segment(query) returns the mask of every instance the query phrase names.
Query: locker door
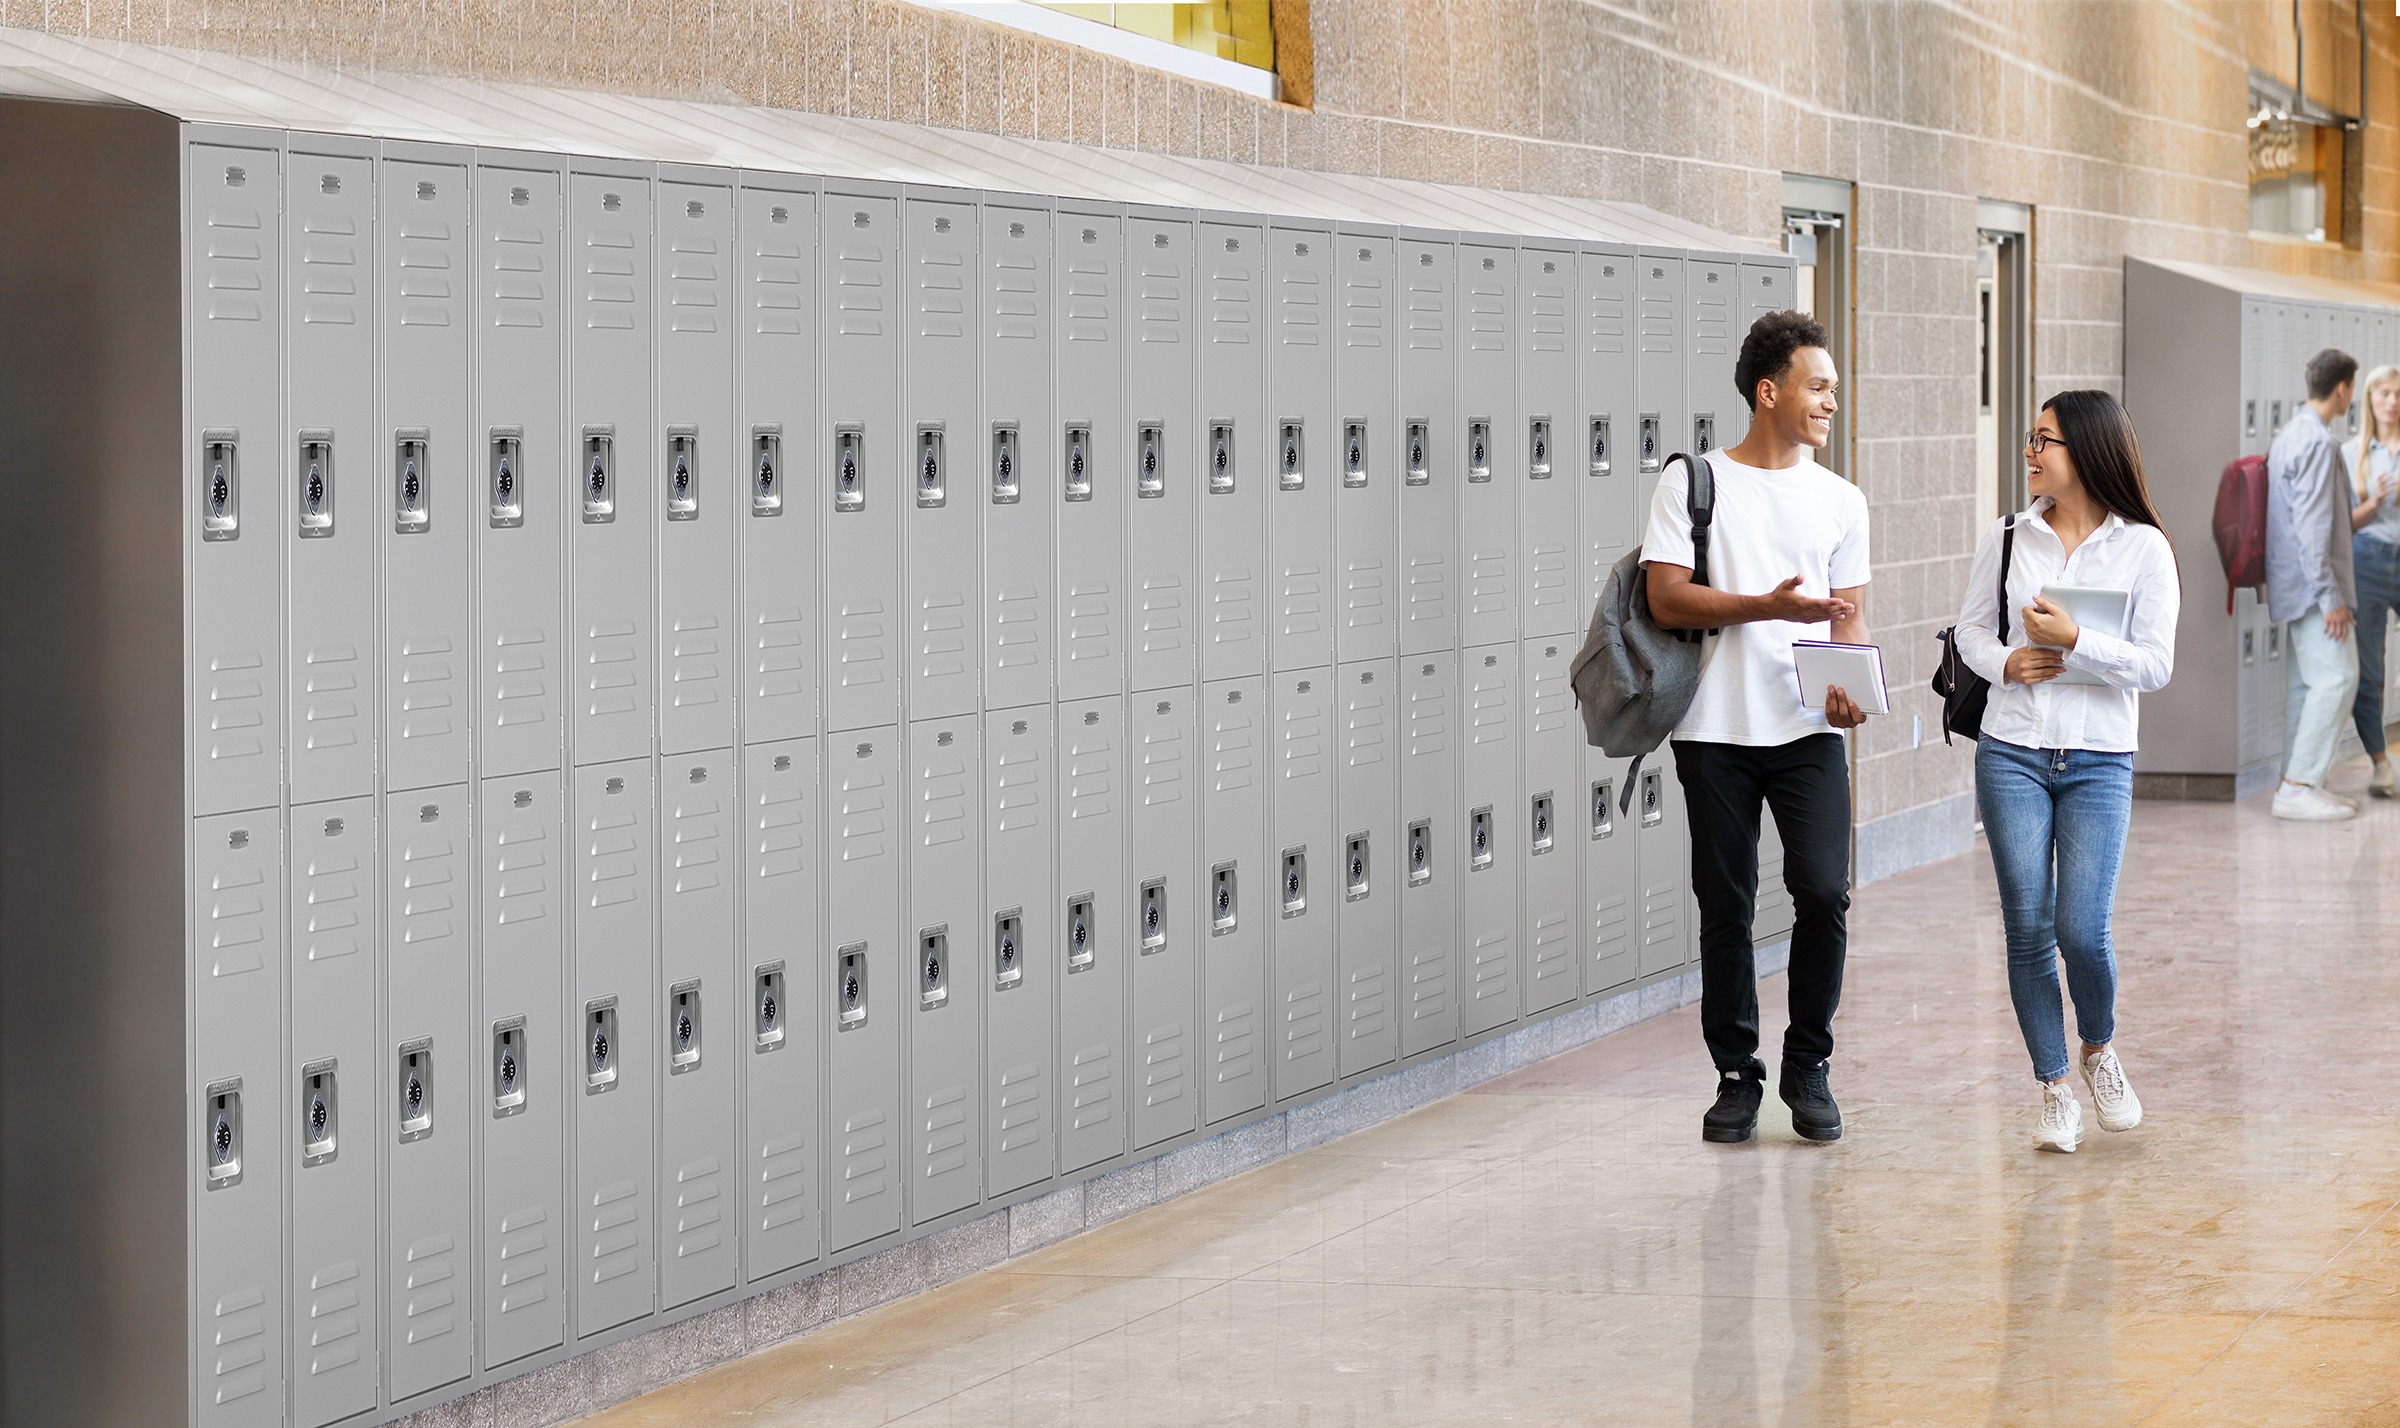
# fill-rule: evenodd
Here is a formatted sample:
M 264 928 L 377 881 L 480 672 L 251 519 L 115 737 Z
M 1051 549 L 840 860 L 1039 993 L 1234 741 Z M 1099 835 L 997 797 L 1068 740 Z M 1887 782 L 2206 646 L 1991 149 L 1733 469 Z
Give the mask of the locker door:
M 1517 639 L 1519 633 L 1518 500 L 1527 466 L 1519 409 L 1521 332 L 1518 327 L 1517 254 L 1507 247 L 1462 244 L 1459 249 L 1464 330 L 1459 348 L 1460 431 L 1455 448 L 1463 478 L 1459 486 L 1458 549 L 1466 587 L 1460 639 L 1468 647 Z
M 979 793 L 978 720 L 965 717 L 909 725 L 909 880 L 907 933 L 912 954 L 907 986 L 910 1208 L 914 1223 L 922 1224 L 976 1203 L 982 1182 L 981 1151 L 983 976 L 982 832 Z
M 818 964 L 830 978 L 830 1046 L 827 1058 L 827 1245 L 838 1253 L 898 1229 L 901 1223 L 900 1059 L 900 1017 L 909 1005 L 910 955 L 900 947 L 901 867 L 906 846 L 898 728 L 886 727 L 828 741 L 825 754 L 828 866 L 826 959 Z
M 1270 1018 L 1273 1099 L 1284 1100 L 1327 1085 L 1335 1077 L 1334 987 L 1335 888 L 1342 857 L 1335 827 L 1334 670 L 1325 668 L 1275 676 L 1271 712 L 1271 829 L 1266 849 L 1273 878 L 1257 890 L 1269 894 L 1273 903 Z
M 1716 442 L 1720 448 L 1733 446 L 1746 437 L 1752 417 L 1747 404 L 1731 379 L 1732 365 L 1751 326 L 1764 315 L 1795 308 L 1796 271 L 1789 259 L 1761 257 L 1741 261 L 1738 279 L 1743 297 L 1736 307 L 1731 338 L 1732 354 L 1726 360 L 1727 385 L 1734 387 L 1731 399 L 1722 401 L 1717 409 Z M 2014 439 L 2004 432 L 2002 440 Z
M 984 1092 L 987 1195 L 1000 1196 L 1047 1178 L 1052 1172 L 1052 1079 L 1048 1071 L 1054 1055 L 1053 1004 L 1058 988 L 1059 928 L 1052 863 L 1057 802 L 1051 705 L 1038 705 L 985 716 L 982 768 L 987 878 L 979 943 L 959 949 L 981 960 L 960 965 L 977 971 L 989 987 Z
M 1395 405 L 1394 239 L 1387 232 L 1343 228 L 1337 237 L 1341 293 L 1340 334 L 1333 370 L 1338 470 L 1335 525 L 1340 582 L 1337 657 L 1341 663 L 1389 657 L 1396 648 L 1399 544 L 1400 430 Z
M 1687 392 L 1691 415 L 1684 449 L 1697 456 L 1728 444 L 1723 432 L 1729 429 L 1747 430 L 1747 409 L 1733 379 L 1733 367 L 1742 335 L 1739 267 L 1734 261 L 1694 257 L 1686 261 Z
M 1684 422 L 1687 343 L 1684 323 L 1685 263 L 1679 252 L 1643 248 L 1636 254 L 1636 297 L 1638 305 L 1638 345 L 1636 363 L 1636 434 L 1639 484 L 1636 495 L 1634 541 L 1638 541 L 1664 461 L 1677 451 L 1688 451 L 1690 434 Z
M 906 314 L 901 346 L 901 438 L 911 492 L 902 522 L 906 546 L 907 683 L 902 698 L 910 718 L 945 718 L 970 712 L 977 706 L 980 662 L 979 561 L 983 502 L 979 376 L 980 332 L 970 286 L 977 270 L 977 206 L 970 202 L 938 202 L 911 196 L 905 203 Z
M 1134 1149 L 1141 1150 L 1192 1130 L 1197 1122 L 1191 1065 L 1198 963 L 1194 953 L 1199 921 L 1193 900 L 1199 831 L 1195 776 L 1196 712 L 1194 691 L 1172 689 L 1131 698 L 1128 751 L 1134 776 L 1130 875 L 1123 895 L 1129 899 L 1135 938 L 1130 990 L 1131 1046 L 1139 1060 L 1139 1084 L 1132 1124 Z
M 846 731 L 893 723 L 899 716 L 902 650 L 898 573 L 900 510 L 907 491 L 908 441 L 899 424 L 898 292 L 901 285 L 896 190 L 858 188 L 825 194 L 820 202 L 819 274 L 823 323 L 821 440 L 824 492 L 816 497 L 825 520 L 821 533 L 827 671 L 823 715 L 827 731 Z
M 660 858 L 659 1019 L 649 1031 L 660 1048 L 657 1202 L 661 1306 L 670 1309 L 733 1286 L 739 1275 L 732 1195 L 742 1182 L 736 1145 L 736 1046 L 749 995 L 742 981 L 736 938 L 735 878 L 731 837 L 741 803 L 733 754 L 662 756 L 659 762 Z
M 1528 248 L 1519 255 L 1519 296 L 1523 348 L 1518 381 L 1523 474 L 1517 541 L 1522 574 L 1522 629 L 1529 635 L 1570 635 L 1580 631 L 1591 607 L 1579 600 L 1577 495 L 1579 466 L 1571 460 L 1581 443 L 1574 433 L 1576 358 L 1569 332 L 1576 280 L 1576 256 L 1568 251 Z M 1558 445 L 1561 434 L 1569 435 L 1563 453 Z
M 1195 644 L 1201 625 L 1195 590 L 1199 501 L 1205 474 L 1198 454 L 1205 445 L 1193 418 L 1194 344 L 1191 336 L 1195 241 L 1189 221 L 1134 212 L 1126 222 L 1129 327 L 1125 383 L 1128 429 L 1122 466 L 1130 472 L 1134 498 L 1129 511 L 1127 592 L 1134 602 L 1127 658 L 1127 686 L 1135 692 L 1189 685 L 1197 671 Z
M 1459 946 L 1466 956 L 1463 1035 L 1476 1035 L 1515 1019 L 1519 1008 L 1517 919 L 1526 842 L 1513 829 L 1522 800 L 1518 761 L 1525 717 L 1523 689 L 1518 676 L 1518 647 L 1509 644 L 1466 651 L 1462 659 L 1468 728 L 1463 755 L 1463 819 L 1457 826 L 1460 854 L 1453 864 L 1461 870 Z
M 2264 455 L 2273 432 L 2264 425 L 2267 413 L 2265 396 L 2269 316 L 2264 301 L 2246 297 L 2243 301 L 2242 343 L 2243 453 Z
M 651 183 L 633 171 L 577 171 L 569 179 L 569 243 L 577 264 L 569 322 L 569 431 L 579 487 L 576 519 L 570 523 L 570 666 L 574 671 L 569 742 L 573 763 L 583 765 L 648 757 L 653 740 L 653 527 L 662 501 L 653 463 L 664 442 L 655 428 L 650 294 L 653 289 Z
M 563 641 L 562 558 L 576 500 L 575 447 L 562 428 L 566 255 L 561 239 L 561 178 L 557 171 L 479 166 L 476 175 L 477 270 L 474 368 L 479 496 L 470 515 L 478 546 L 478 766 L 485 775 L 516 774 L 560 767 L 572 669 Z
M 1400 1021 L 1396 1011 L 1399 890 L 1405 881 L 1402 832 L 1398 812 L 1398 668 L 1390 659 L 1343 665 L 1338 669 L 1340 738 L 1336 812 L 1341 841 L 1338 857 L 1318 878 L 1318 895 L 1331 903 L 1337 879 L 1341 897 L 1336 909 L 1340 1034 L 1337 1072 L 1346 1079 L 1388 1063 L 1397 1052 Z
M 285 1291 L 282 1280 L 287 1122 L 281 1000 L 284 986 L 283 847 L 279 815 L 273 810 L 198 819 L 192 825 L 192 1057 L 188 1080 L 197 1092 L 191 1108 L 195 1159 L 193 1349 L 198 1394 L 194 1423 L 212 1428 L 275 1428 L 283 1422 Z M 224 156 L 200 157 L 195 147 L 195 177 L 226 166 Z M 252 155 L 240 154 L 234 163 L 257 164 Z
M 480 787 L 477 825 L 481 857 L 482 1046 L 468 1049 L 459 1069 L 480 1087 L 482 1139 L 481 1365 L 496 1368 L 562 1343 L 571 1268 L 577 1257 L 565 1216 L 565 1111 L 575 1084 L 576 1033 L 559 1015 L 566 996 L 561 965 L 570 870 L 561 780 L 554 771 L 484 780 Z
M 386 1361 L 389 1397 L 395 1403 L 462 1378 L 473 1369 L 472 1294 L 465 1289 L 473 1244 L 471 1120 L 482 1050 L 476 1037 L 468 875 L 473 855 L 466 785 L 387 795 L 384 823 L 386 865 L 384 989 L 386 1078 L 381 1085 L 397 1131 L 387 1151 Z
M 654 1165 L 654 1041 L 644 1032 L 658 1024 L 653 994 L 654 796 L 651 762 L 643 759 L 575 769 L 570 814 L 576 839 L 574 881 L 578 899 L 573 922 L 568 1099 L 574 1104 L 576 1336 L 590 1336 L 646 1315 L 655 1305 L 651 1194 Z
M 1264 574 L 1268 568 L 1267 495 L 1275 445 L 1263 431 L 1262 385 L 1266 376 L 1259 310 L 1268 275 L 1262 230 L 1252 225 L 1201 222 L 1196 265 L 1204 282 L 1204 331 L 1199 350 L 1199 393 L 1195 440 L 1189 444 L 1201 485 L 1202 680 L 1217 680 L 1259 674 L 1265 663 Z
M 1060 1173 L 1073 1173 L 1118 1156 L 1126 1147 L 1125 1047 L 1127 971 L 1134 943 L 1130 912 L 1138 903 L 1127 869 L 1127 810 L 1131 791 L 1123 696 L 1058 706 L 1058 741 L 1062 790 L 1058 840 L 1058 919 L 1053 925 L 1063 971 L 1059 979 Z
M 383 447 L 371 458 L 381 470 L 383 528 L 382 735 L 383 787 L 407 789 L 464 783 L 469 776 L 472 522 L 486 483 L 482 448 L 468 426 L 471 329 L 463 276 L 470 266 L 468 176 L 461 152 L 386 144 L 381 176 L 378 320 L 382 335 Z
M 1638 874 L 1636 853 L 1638 810 L 1619 810 L 1628 761 L 1609 757 L 1596 747 L 1584 745 L 1579 752 L 1583 799 L 1580 821 L 1583 867 L 1580 944 L 1583 965 L 1582 984 L 1586 997 L 1603 996 L 1633 981 L 1639 973 L 1638 945 L 1633 935 L 1633 906 Z M 1671 749 L 1662 749 L 1660 754 L 1671 760 Z
M 1525 1010 L 1536 1013 L 1572 1001 L 1581 989 L 1578 923 L 1579 864 L 1573 834 L 1583 793 L 1578 787 L 1578 749 L 1584 745 L 1582 724 L 1567 671 L 1580 645 L 1574 635 L 1555 635 L 1526 641 L 1521 654 L 1527 705 L 1523 759 L 1523 791 L 1513 810 L 1515 843 L 1522 851 L 1522 960 L 1520 973 Z
M 1398 430 L 1393 434 L 1399 450 L 1402 579 L 1401 654 L 1418 655 L 1454 650 L 1459 632 L 1457 471 L 1451 458 L 1464 444 L 1454 416 L 1456 369 L 1452 292 L 1456 260 L 1450 243 L 1403 237 L 1399 243 L 1400 281 L 1406 288 L 1405 342 L 1397 354 Z
M 288 406 L 291 428 L 267 473 L 289 471 L 296 520 L 283 532 L 289 559 L 285 649 L 287 774 L 292 802 L 309 803 L 364 794 L 374 787 L 373 699 L 376 496 L 374 285 L 369 277 L 376 214 L 371 143 L 326 144 L 327 152 L 288 155 L 294 180 L 284 214 L 290 357 Z
M 301 1142 L 291 1183 L 289 1249 L 292 1419 L 311 1428 L 372 1409 L 379 1403 L 374 1246 L 378 1148 L 374 1132 L 376 1024 L 375 800 L 361 797 L 294 808 L 291 813 L 290 883 L 292 1060 Z
M 1203 1119 L 1210 1123 L 1263 1105 L 1267 1095 L 1267 982 L 1264 922 L 1277 904 L 1277 880 L 1268 859 L 1266 791 L 1268 710 L 1263 679 L 1221 681 L 1202 687 L 1202 714 L 1206 757 L 1199 884 L 1195 889 L 1207 935 L 1201 944 L 1201 1023 L 1206 1043 L 1206 1078 L 1203 1090 Z
M 2264 392 L 2267 415 L 2264 435 L 2268 446 L 2281 429 L 2291 410 L 2290 394 L 2296 389 L 2304 390 L 2304 378 L 2294 375 L 2305 359 L 2293 358 L 2295 318 L 2290 304 L 2269 303 L 2264 348 Z
M 1400 806 L 1401 842 L 1395 867 L 1400 884 L 1400 974 L 1403 979 L 1400 1054 L 1408 1058 L 1447 1044 L 1458 1036 L 1455 960 L 1464 851 L 1449 846 L 1462 829 L 1458 655 L 1452 652 L 1406 657 L 1402 662 Z
M 1333 506 L 1338 432 L 1333 412 L 1330 331 L 1333 244 L 1329 230 L 1279 226 L 1268 233 L 1274 306 L 1266 419 L 1272 426 L 1273 489 L 1268 493 L 1272 576 L 1270 636 L 1272 667 L 1277 671 L 1323 668 L 1332 663 L 1335 625 Z
M 281 158 L 271 149 L 194 143 L 188 150 L 186 295 L 190 395 L 188 543 L 191 619 L 186 687 L 192 810 L 204 814 L 272 805 L 281 797 L 283 532 L 291 518 L 281 476 L 284 423 L 281 231 L 278 221 Z
M 784 180 L 746 177 L 739 197 L 738 236 L 747 306 L 739 341 L 740 405 L 733 438 L 744 464 L 744 494 L 735 501 L 744 670 L 740 722 L 745 742 L 777 741 L 814 734 L 817 728 L 817 529 L 821 507 L 813 493 L 791 490 L 794 471 L 804 471 L 825 443 L 816 420 L 818 324 L 814 272 L 816 221 L 814 194 L 771 186 Z
M 1690 955 L 1693 931 L 1686 919 L 1688 832 L 1680 786 L 1669 749 L 1665 757 L 1644 763 L 1632 807 L 1637 823 L 1637 859 L 1641 941 L 1639 971 L 1645 977 L 1679 967 Z
M 1133 500 L 1133 435 L 1125 416 L 1123 220 L 1114 212 L 1060 208 L 1055 256 L 1063 312 L 1053 329 L 1057 442 L 1057 531 L 1058 698 L 1069 702 L 1098 698 L 1124 688 L 1131 616 L 1124 551 L 1128 510 Z
M 745 1116 L 746 1275 L 752 1282 L 817 1258 L 821 1226 L 816 1185 L 820 1159 L 819 1013 L 826 961 L 819 932 L 820 829 L 818 822 L 820 772 L 817 740 L 799 739 L 745 750 L 744 953 L 747 966 L 747 1006 L 726 1008 L 739 1018 L 728 1025 L 727 1054 L 740 1058 L 746 1079 Z
M 1624 552 L 1640 542 L 1647 508 L 1636 508 L 1638 460 L 1620 460 L 1620 453 L 1633 453 L 1639 437 L 1636 398 L 1632 252 L 1610 247 L 1588 247 L 1578 254 L 1578 437 L 1582 449 L 1571 470 L 1583 484 L 1578 516 L 1581 557 L 1580 609 L 1590 611 L 1600 599 L 1612 569 Z
M 2234 656 L 2236 663 L 2236 767 L 2246 769 L 2262 759 L 2263 707 L 2268 697 L 2260 679 L 2263 611 L 2253 592 L 2245 588 L 2235 591 Z
M 1061 457 L 1049 380 L 1055 318 L 1051 269 L 1051 216 L 1045 208 L 1028 205 L 986 208 L 982 265 L 985 314 L 985 426 L 979 441 L 979 477 L 985 526 L 981 633 L 985 707 L 1014 708 L 1049 701 L 1054 683 L 1052 587 L 1056 572 L 1052 535 Z
M 737 500 L 747 493 L 751 452 L 734 427 L 734 330 L 729 318 L 734 292 L 735 207 L 728 172 L 669 170 L 694 182 L 660 180 L 657 237 L 662 265 L 656 296 L 659 445 L 647 458 L 658 463 L 664 508 L 657 530 L 658 746 L 664 753 L 679 754 L 731 746 L 737 697 L 733 565 Z

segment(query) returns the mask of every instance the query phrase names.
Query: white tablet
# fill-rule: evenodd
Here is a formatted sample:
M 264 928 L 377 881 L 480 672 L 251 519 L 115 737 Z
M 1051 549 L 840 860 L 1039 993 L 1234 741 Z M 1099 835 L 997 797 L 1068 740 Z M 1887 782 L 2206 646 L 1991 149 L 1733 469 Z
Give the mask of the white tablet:
M 2126 637 L 2129 625 L 2129 591 L 2059 585 L 2042 587 L 2041 596 L 2065 610 L 2080 628 L 2092 629 L 2120 639 Z M 2069 667 L 2062 671 L 2055 683 L 2101 685 L 2105 682 L 2095 675 Z

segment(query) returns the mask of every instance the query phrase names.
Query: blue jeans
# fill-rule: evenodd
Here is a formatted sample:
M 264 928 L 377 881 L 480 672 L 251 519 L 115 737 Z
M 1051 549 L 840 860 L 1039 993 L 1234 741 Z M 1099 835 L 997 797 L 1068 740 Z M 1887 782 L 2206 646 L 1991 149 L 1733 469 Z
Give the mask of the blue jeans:
M 2392 612 L 2400 606 L 2400 546 L 2362 532 L 2354 538 L 2354 556 L 2359 682 L 2352 708 L 2354 725 L 2364 748 L 2373 755 L 2386 753 L 2384 690 L 2386 634 Z
M 2012 1000 L 2037 1076 L 2047 1082 L 2065 1079 L 2070 1069 L 2060 997 L 2058 964 L 2063 957 L 2080 1036 L 2087 1045 L 2106 1045 L 2113 1039 L 2116 974 L 2110 920 L 2130 823 L 2133 754 L 2078 750 L 2033 750 L 1987 737 L 1977 742 L 1976 791 L 1997 877 L 2004 918 Z

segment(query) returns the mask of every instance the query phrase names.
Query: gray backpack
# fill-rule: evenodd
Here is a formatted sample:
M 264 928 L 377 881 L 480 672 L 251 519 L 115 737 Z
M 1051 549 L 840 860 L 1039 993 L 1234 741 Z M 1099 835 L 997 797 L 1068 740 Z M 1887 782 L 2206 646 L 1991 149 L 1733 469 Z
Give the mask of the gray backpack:
M 1649 611 L 1641 547 L 1620 558 L 1592 615 L 1585 642 L 1570 667 L 1570 680 L 1582 713 L 1588 741 L 1609 756 L 1632 759 L 1619 799 L 1620 816 L 1628 809 L 1644 759 L 1662 744 L 1690 709 L 1700 678 L 1706 638 L 1719 630 L 1669 630 L 1658 625 Z M 1693 582 L 1708 584 L 1708 554 L 1713 511 L 1713 478 L 1708 463 L 1678 452 L 1666 463 L 1684 462 L 1693 546 Z

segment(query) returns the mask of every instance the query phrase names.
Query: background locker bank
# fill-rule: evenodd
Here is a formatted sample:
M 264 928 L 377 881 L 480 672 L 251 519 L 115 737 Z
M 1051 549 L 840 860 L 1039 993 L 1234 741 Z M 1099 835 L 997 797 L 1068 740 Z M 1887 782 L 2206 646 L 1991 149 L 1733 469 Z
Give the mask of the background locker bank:
M 65 724 L 11 682 L 10 728 L 48 729 L 120 790 L 111 802 L 10 748 L 9 846 L 124 876 L 12 880 L 7 934 L 65 948 L 34 1001 L 67 1009 L 100 999 L 154 1058 L 101 1088 L 102 1112 L 155 1133 L 98 1148 L 26 1130 L 64 1200 L 8 1213 L 11 1282 L 63 1285 L 56 1332 L 107 1321 L 142 1372 L 45 1374 L 11 1342 L 12 1392 L 66 1422 L 376 1422 L 742 1298 L 1686 967 L 1690 919 L 1672 785 L 1612 824 L 1614 766 L 1578 746 L 1559 677 L 1596 570 L 1637 536 L 1645 482 L 1613 445 L 1633 425 L 1653 463 L 1720 366 L 1731 317 L 1687 304 L 1689 246 L 1732 246 L 1641 212 L 1396 184 L 1330 192 L 1288 174 L 1052 151 L 896 149 L 890 127 L 663 104 L 651 154 L 539 129 L 477 149 L 7 101 L 10 118 L 109 149 L 143 200 L 47 174 L 76 211 L 121 222 L 122 245 L 25 255 L 94 272 L 124 297 L 79 315 L 103 344 L 183 318 L 187 348 L 137 389 L 85 381 L 62 405 L 128 448 L 70 474 L 121 515 L 56 550 L 12 540 L 10 597 L 138 564 L 98 608 L 19 636 L 36 665 L 108 674 L 111 714 Z M 129 1288 L 43 1269 L 100 1244 L 190 1267 L 171 1311 L 123 1319 Z M 60 1024 L 10 1002 L 9 1083 L 62 1095 Z M 676 124 L 732 125 L 705 165 Z M 1771 254 L 1706 269 L 1789 275 Z

